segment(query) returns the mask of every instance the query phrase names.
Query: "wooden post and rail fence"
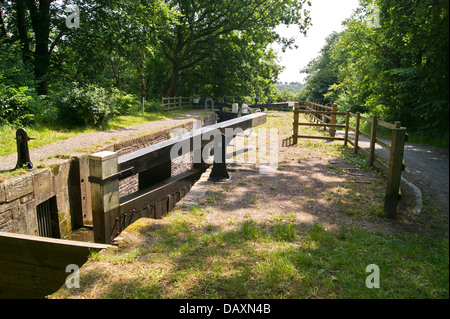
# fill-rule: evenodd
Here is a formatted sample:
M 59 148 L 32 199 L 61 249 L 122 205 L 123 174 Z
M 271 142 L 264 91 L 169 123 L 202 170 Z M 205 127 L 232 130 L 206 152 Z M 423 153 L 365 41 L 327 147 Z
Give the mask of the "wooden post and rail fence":
M 299 138 L 314 139 L 339 140 L 344 141 L 344 145 L 351 144 L 354 148 L 355 154 L 360 151 L 366 155 L 369 161 L 369 166 L 374 166 L 375 163 L 387 173 L 387 183 L 385 195 L 384 211 L 389 218 L 397 218 L 397 207 L 399 196 L 401 177 L 401 173 L 405 167 L 403 159 L 404 147 L 407 137 L 406 128 L 401 126 L 401 122 L 396 122 L 393 124 L 379 120 L 376 116 L 370 118 L 362 117 L 360 113 L 351 113 L 350 111 L 342 112 L 338 112 L 338 105 L 327 106 L 307 101 L 300 101 L 294 108 L 293 133 L 293 143 L 297 144 Z M 329 136 L 321 136 L 299 135 L 299 126 L 308 126 L 329 128 Z M 391 144 L 386 143 L 377 137 L 377 126 L 381 126 L 390 129 L 392 132 Z M 376 143 L 390 152 L 389 163 L 387 164 L 375 156 L 375 149 Z M 359 146 L 359 140 L 360 136 L 364 136 L 370 140 L 369 152 Z M 369 135 L 360 130 L 360 124 L 362 120 L 371 124 L 371 131 Z M 299 122 L 300 114 L 307 114 L 310 118 L 311 122 Z M 344 128 L 344 137 L 336 137 L 336 128 Z M 345 116 L 345 124 L 337 124 L 337 116 Z M 353 116 L 356 120 L 355 127 L 350 127 L 350 119 Z M 349 137 L 349 131 L 353 131 L 356 134 L 353 142 Z M 300 110 L 300 103 L 304 109 Z
M 161 103 L 165 108 L 167 111 L 185 108 L 192 108 L 193 106 L 193 97 L 166 97 L 162 98 Z
M 182 109 L 191 109 L 196 107 L 200 108 L 204 106 L 203 102 L 199 104 L 199 100 L 204 101 L 204 99 L 189 97 L 164 97 L 161 99 L 161 103 L 164 107 L 164 111 L 168 111 Z M 279 101 L 274 103 L 268 102 L 260 101 L 256 104 L 251 104 L 248 106 L 256 108 L 261 107 L 269 110 L 288 111 L 292 111 L 292 107 L 291 103 L 295 103 L 295 101 Z M 223 98 L 219 98 L 215 103 L 215 105 L 220 107 L 221 102 L 226 104 Z M 228 105 L 231 107 L 231 104 Z

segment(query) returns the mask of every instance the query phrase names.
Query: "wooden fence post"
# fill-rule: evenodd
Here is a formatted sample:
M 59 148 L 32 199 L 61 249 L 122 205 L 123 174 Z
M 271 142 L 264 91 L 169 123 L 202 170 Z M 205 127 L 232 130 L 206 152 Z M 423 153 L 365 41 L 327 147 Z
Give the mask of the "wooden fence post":
M 360 112 L 357 112 L 356 115 L 355 136 L 355 146 L 354 144 L 355 149 L 354 151 L 356 155 L 358 153 L 359 137 L 360 118 Z
M 372 119 L 371 128 L 370 147 L 369 162 L 369 166 L 371 167 L 374 165 L 375 155 L 376 135 L 376 133 L 377 125 L 378 121 L 376 116 L 373 116 Z
M 332 106 L 332 111 L 330 123 L 332 125 L 336 125 L 337 123 L 337 118 L 336 113 L 338 110 L 338 106 L 335 102 Z M 336 128 L 337 127 L 334 126 L 330 127 L 330 135 L 331 137 L 335 137 L 336 129 Z
M 344 145 L 345 146 L 347 146 L 348 140 L 349 124 L 350 116 L 350 112 L 348 109 L 346 112 L 345 128 Z
M 384 210 L 387 216 L 387 217 L 395 219 L 397 216 L 397 207 L 401 177 L 403 159 L 405 139 L 406 133 L 406 128 L 402 127 L 400 122 L 395 122 L 396 128 L 392 132 L 392 137 L 390 157 L 388 172 L 387 177 L 387 186 L 386 190 Z
M 326 115 L 328 114 L 323 113 L 325 114 L 321 114 L 323 115 L 318 114 L 320 118 L 320 120 L 323 121 L 318 123 L 325 124 L 327 123 Z M 323 107 L 319 107 L 319 111 L 322 111 L 326 112 L 327 110 L 327 106 Z M 325 132 L 327 129 L 327 127 L 325 126 L 323 128 Z M 330 135 L 331 133 L 331 127 L 330 129 Z
M 298 126 L 299 120 L 299 104 L 297 103 L 295 103 L 294 107 L 294 111 L 293 130 L 293 144 L 296 145 L 297 145 L 298 141 L 298 130 L 299 124 Z
M 118 155 L 114 152 L 105 151 L 89 155 L 89 167 L 90 175 L 89 180 L 91 183 L 91 197 L 93 221 L 94 239 L 95 243 L 111 243 L 111 231 L 115 221 L 119 213 L 119 179 L 117 178 L 105 181 L 105 179 L 118 173 Z

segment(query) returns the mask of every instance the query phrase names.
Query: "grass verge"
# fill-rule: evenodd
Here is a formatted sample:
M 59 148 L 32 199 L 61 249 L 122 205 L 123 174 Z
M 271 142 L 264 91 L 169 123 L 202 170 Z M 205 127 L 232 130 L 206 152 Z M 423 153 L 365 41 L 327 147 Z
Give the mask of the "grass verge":
M 144 115 L 137 113 L 130 115 L 124 115 L 115 117 L 110 121 L 106 127 L 99 128 L 85 127 L 67 127 L 56 124 L 37 124 L 24 127 L 30 137 L 35 138 L 29 141 L 29 148 L 35 148 L 55 142 L 68 139 L 83 134 L 98 131 L 116 129 L 130 127 L 155 121 L 159 121 L 174 118 L 182 113 L 178 111 L 172 111 L 170 112 L 166 112 L 144 113 Z M 18 128 L 10 125 L 4 125 L 0 127 L 0 156 L 8 155 L 16 152 L 17 150 L 15 137 L 15 133 Z
M 90 258 L 97 264 L 95 271 L 88 267 L 81 269 L 81 288 L 74 297 L 101 298 L 250 298 L 265 299 L 292 298 L 296 299 L 311 298 L 448 298 L 448 240 L 440 237 L 421 237 L 397 234 L 393 235 L 380 232 L 369 232 L 345 226 L 331 232 L 320 224 L 303 225 L 281 218 L 268 222 L 260 222 L 250 219 L 239 224 L 232 230 L 225 231 L 205 221 L 206 211 L 186 214 L 174 212 L 162 221 L 141 220 L 132 225 L 130 231 L 134 240 L 124 241 L 120 249 L 94 255 Z M 380 269 L 380 289 L 370 289 L 366 288 L 366 266 L 376 264 Z M 70 297 L 71 290 L 61 290 L 55 297 Z

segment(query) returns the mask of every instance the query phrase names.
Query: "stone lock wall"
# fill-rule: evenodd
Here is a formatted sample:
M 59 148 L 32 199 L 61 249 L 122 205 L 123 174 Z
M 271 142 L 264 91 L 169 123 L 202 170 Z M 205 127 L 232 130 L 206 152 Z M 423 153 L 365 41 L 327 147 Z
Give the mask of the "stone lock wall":
M 81 154 L 65 160 L 61 159 L 58 164 L 53 164 L 49 167 L 35 169 L 20 176 L 9 178 L 0 183 L 0 231 L 28 235 L 39 235 L 36 207 L 43 202 L 55 197 L 57 205 L 57 212 L 60 236 L 63 237 L 76 228 L 86 226 L 92 226 L 92 214 L 90 204 L 90 185 L 88 181 L 89 171 L 87 154 Z M 190 131 L 196 125 L 193 120 L 185 120 L 175 127 L 168 128 L 122 141 L 102 149 L 117 152 L 121 155 L 126 154 Z M 120 181 L 120 197 L 129 194 L 138 189 L 138 175 Z M 172 164 L 172 176 L 190 168 L 192 164 L 188 164 L 175 160 Z M 205 126 L 205 120 L 201 119 L 201 126 Z
M 65 234 L 71 230 L 70 187 L 71 170 L 72 166 L 70 160 L 66 160 L 60 164 L 54 164 L 52 167 L 40 169 L 15 178 L 11 178 L 6 180 L 0 184 L 0 231 L 30 235 L 39 235 L 37 221 L 36 206 L 53 197 L 56 197 L 60 232 Z

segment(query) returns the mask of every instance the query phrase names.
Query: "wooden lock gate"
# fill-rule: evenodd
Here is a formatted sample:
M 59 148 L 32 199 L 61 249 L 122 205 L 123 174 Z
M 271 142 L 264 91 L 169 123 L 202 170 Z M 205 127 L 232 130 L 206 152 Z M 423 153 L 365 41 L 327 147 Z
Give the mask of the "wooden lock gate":
M 261 112 L 244 116 L 198 129 L 125 155 L 119 156 L 114 152 L 105 151 L 89 155 L 89 181 L 91 185 L 91 200 L 93 219 L 94 240 L 98 243 L 110 243 L 126 226 L 143 217 L 160 218 L 171 210 L 177 202 L 183 198 L 193 184 L 198 180 L 208 167 L 201 158 L 205 147 L 214 143 L 216 138 L 225 139 L 226 145 L 240 132 L 266 123 L 266 113 Z M 171 177 L 170 171 L 171 159 L 193 152 L 194 163 L 193 168 Z M 119 181 L 125 178 L 139 174 L 139 188 L 137 192 L 119 198 Z

